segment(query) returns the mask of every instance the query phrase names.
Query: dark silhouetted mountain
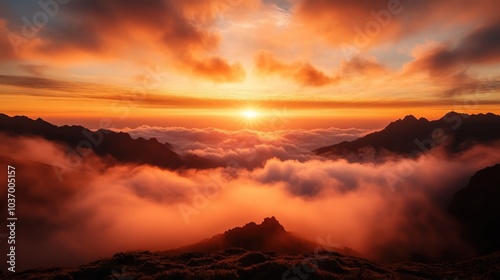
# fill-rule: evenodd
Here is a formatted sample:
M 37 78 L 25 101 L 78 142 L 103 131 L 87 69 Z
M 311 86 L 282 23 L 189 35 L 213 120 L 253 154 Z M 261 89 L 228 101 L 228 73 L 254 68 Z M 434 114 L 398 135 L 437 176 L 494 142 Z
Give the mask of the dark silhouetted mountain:
M 369 134 L 356 140 L 348 142 L 346 141 L 330 146 L 317 149 L 313 152 L 320 155 L 326 155 L 356 161 L 373 158 L 387 154 L 395 154 L 408 157 L 409 156 L 413 157 L 439 146 L 443 145 L 446 152 L 451 154 L 463 151 L 478 143 L 483 144 L 488 144 L 500 140 L 500 116 L 489 113 L 487 114 L 469 115 L 450 112 L 438 120 L 430 121 L 424 118 L 417 119 L 413 116 L 409 116 L 391 123 L 383 130 Z
M 459 221 L 463 227 L 463 238 L 472 244 L 480 253 L 485 254 L 494 252 L 500 250 L 500 164 L 483 169 L 474 174 L 470 179 L 467 187 L 455 193 L 450 207 L 451 212 Z
M 283 226 L 277 221 L 275 217 L 265 218 L 261 224 L 257 224 L 253 222 L 249 223 L 242 227 L 236 227 L 225 232 L 204 240 L 198 243 L 167 251 L 162 254 L 173 255 L 188 252 L 207 252 L 231 249 L 232 248 L 241 248 L 254 251 L 269 251 L 288 254 L 299 254 L 313 252 L 318 248 L 318 244 L 296 236 L 285 230 Z M 360 256 L 360 254 L 349 248 L 329 248 L 329 249 L 343 254 Z
M 33 120 L 24 116 L 20 116 L 10 117 L 4 114 L 0 114 L 0 132 L 4 133 L 11 136 L 34 136 L 43 138 L 47 140 L 56 142 L 70 147 L 72 151 L 81 155 L 85 153 L 83 149 L 91 148 L 94 153 L 100 156 L 110 156 L 118 161 L 126 163 L 148 164 L 160 167 L 176 169 L 183 166 L 184 162 L 179 155 L 172 151 L 170 144 L 161 144 L 154 138 L 147 140 L 142 138 L 134 139 L 127 133 L 115 132 L 108 130 L 101 129 L 94 132 L 81 126 L 55 126 L 41 119 Z
M 237 227 L 197 243 L 166 252 L 165 253 L 170 255 L 188 252 L 205 252 L 222 250 L 230 248 L 243 248 L 247 250 L 262 251 L 273 251 L 282 253 L 295 254 L 309 252 L 313 252 L 317 244 L 295 236 L 291 233 L 287 232 L 281 224 L 273 217 L 270 218 L 265 218 L 261 224 L 257 224 L 253 222 L 247 224 L 242 227 Z

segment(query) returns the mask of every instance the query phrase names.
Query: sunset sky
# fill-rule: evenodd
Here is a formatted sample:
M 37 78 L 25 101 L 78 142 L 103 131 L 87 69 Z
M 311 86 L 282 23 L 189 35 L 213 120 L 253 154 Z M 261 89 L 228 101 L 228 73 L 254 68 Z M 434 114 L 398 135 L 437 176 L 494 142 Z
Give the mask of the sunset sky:
M 437 262 L 480 256 L 462 235 L 466 230 L 448 205 L 476 172 L 500 163 L 500 5 L 494 0 L 101 0 L 0 0 L 0 143 L 0 166 L 16 166 L 16 198 L 19 202 L 19 268 L 75 266 L 120 252 L 169 250 L 188 245 L 233 228 L 275 216 L 288 231 L 315 243 L 321 237 L 351 249 L 378 263 L 412 261 Z M 463 114 L 450 114 L 440 121 L 428 122 L 417 118 L 439 119 L 452 110 Z M 488 194 L 479 187 L 479 195 Z
M 452 110 L 468 113 L 489 112 L 500 113 L 499 83 L 500 65 L 500 6 L 493 1 L 371 0 L 353 1 L 331 0 L 189 0 L 185 1 L 159 0 L 146 2 L 109 0 L 54 0 L 30 1 L 0 1 L 0 111 L 10 115 L 22 114 L 34 118 L 40 117 L 57 124 L 82 124 L 95 129 L 105 117 L 116 127 L 136 127 L 143 124 L 163 126 L 202 127 L 215 127 L 233 130 L 248 128 L 270 130 L 277 127 L 300 128 L 341 127 L 379 128 L 393 120 L 412 113 L 418 117 L 437 118 Z

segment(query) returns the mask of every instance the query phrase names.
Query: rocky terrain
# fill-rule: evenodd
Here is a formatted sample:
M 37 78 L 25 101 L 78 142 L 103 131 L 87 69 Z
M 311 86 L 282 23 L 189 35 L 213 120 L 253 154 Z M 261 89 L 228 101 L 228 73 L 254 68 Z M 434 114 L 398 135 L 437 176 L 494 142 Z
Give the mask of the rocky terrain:
M 10 275 L 6 279 L 42 279 L 69 280 L 73 279 L 144 280 L 178 279 L 193 280 L 211 279 L 215 280 L 258 279 L 318 280 L 327 279 L 465 279 L 500 279 L 500 252 L 467 261 L 427 264 L 408 262 L 386 265 L 378 264 L 358 256 L 357 253 L 347 248 L 336 248 L 317 244 L 301 239 L 286 231 L 275 218 L 271 217 L 264 220 L 261 224 L 249 223 L 242 227 L 235 228 L 192 245 L 164 252 L 133 252 L 117 253 L 113 257 L 103 259 L 75 268 L 33 269 Z

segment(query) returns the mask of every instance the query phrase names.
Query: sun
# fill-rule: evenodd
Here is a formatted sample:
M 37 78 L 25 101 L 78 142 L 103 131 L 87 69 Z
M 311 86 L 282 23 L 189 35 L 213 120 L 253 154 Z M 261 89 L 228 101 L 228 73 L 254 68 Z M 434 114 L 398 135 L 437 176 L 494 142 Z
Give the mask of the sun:
M 256 110 L 252 109 L 247 109 L 241 112 L 242 116 L 246 118 L 247 119 L 253 119 L 259 116 L 259 114 Z
M 238 109 L 238 113 L 241 117 L 239 121 L 246 128 L 254 129 L 259 128 L 264 120 L 264 113 L 254 107 L 244 107 L 239 110 Z

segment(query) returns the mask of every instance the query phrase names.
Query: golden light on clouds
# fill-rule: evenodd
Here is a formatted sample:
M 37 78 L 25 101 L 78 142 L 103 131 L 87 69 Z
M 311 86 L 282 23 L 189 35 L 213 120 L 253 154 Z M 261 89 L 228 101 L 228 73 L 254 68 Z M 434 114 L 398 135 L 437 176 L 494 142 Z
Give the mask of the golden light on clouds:
M 491 8 L 491 1 L 479 0 L 472 11 L 467 5 L 453 5 L 443 2 L 400 3 L 396 9 L 388 10 L 386 1 L 361 1 L 343 4 L 339 1 L 311 1 L 247 0 L 239 1 L 211 0 L 201 2 L 163 0 L 144 6 L 132 3 L 99 4 L 102 0 L 73 2 L 59 7 L 58 13 L 27 44 L 10 42 L 8 36 L 1 36 L 0 77 L 0 111 L 11 114 L 31 113 L 33 117 L 70 116 L 81 119 L 110 117 L 126 125 L 128 120 L 172 119 L 182 115 L 193 119 L 201 114 L 216 118 L 233 114 L 234 104 L 256 103 L 268 110 L 308 111 L 307 118 L 315 117 L 349 120 L 378 117 L 380 123 L 408 114 L 432 113 L 435 117 L 455 109 L 454 104 L 473 103 L 475 111 L 500 113 L 498 47 L 493 34 L 498 34 L 497 10 Z M 18 18 L 26 10 L 18 2 L 7 2 L 0 8 L 13 12 L 0 15 L 0 33 L 15 34 L 22 39 L 24 31 L 29 31 Z M 236 115 L 247 123 L 262 121 L 267 113 L 250 106 L 238 111 Z M 440 11 L 452 9 L 453 15 L 443 26 Z M 226 126 L 226 119 L 211 122 L 213 126 Z M 301 119 L 303 123 L 325 125 Z M 429 16 L 422 20 L 420 15 L 427 12 Z M 80 30 L 79 34 L 67 30 Z M 186 120 L 177 125 L 186 125 Z
M 0 163 L 5 166 L 19 162 L 20 222 L 19 267 L 74 266 L 76 274 L 65 269 L 60 276 L 77 277 L 94 274 L 112 276 L 97 267 L 103 265 L 109 271 L 109 261 L 92 262 L 90 270 L 75 265 L 113 255 L 113 263 L 130 263 L 120 252 L 173 249 L 268 216 L 277 216 L 292 234 L 314 241 L 319 236 L 332 236 L 334 242 L 379 262 L 415 260 L 424 262 L 466 256 L 470 247 L 460 240 L 459 226 L 447 209 L 459 186 L 464 185 L 476 171 L 500 162 L 498 126 L 500 110 L 500 6 L 492 0 L 355 0 L 127 0 L 78 0 L 0 1 L 0 142 Z M 162 266 L 138 257 L 130 273 L 147 273 L 149 278 L 187 275 L 188 267 L 206 271 L 213 278 L 254 277 L 271 280 L 259 271 L 277 273 L 268 250 L 261 255 L 252 248 L 241 258 L 226 250 L 206 258 L 194 253 L 182 256 L 183 264 Z M 367 273 L 337 265 L 323 277 Z M 269 242 L 250 232 L 259 242 L 244 242 L 253 248 L 256 243 L 273 244 L 282 237 L 266 230 Z M 288 256 L 276 268 L 295 264 Z M 386 278 L 389 265 L 378 271 Z

